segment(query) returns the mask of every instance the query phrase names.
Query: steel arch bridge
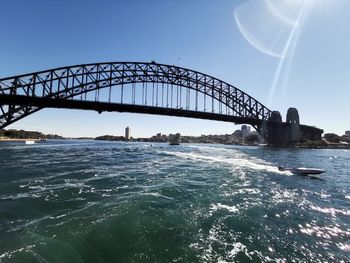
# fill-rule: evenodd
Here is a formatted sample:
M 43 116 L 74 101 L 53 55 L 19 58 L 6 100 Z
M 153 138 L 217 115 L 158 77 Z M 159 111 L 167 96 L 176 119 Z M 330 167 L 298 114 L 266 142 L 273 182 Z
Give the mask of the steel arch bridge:
M 192 70 L 172 65 L 168 65 L 151 62 L 109 62 L 105 63 L 84 64 L 64 67 L 4 78 L 0 79 L 0 129 L 44 108 L 62 108 L 96 110 L 100 113 L 104 111 L 110 111 L 144 113 L 207 119 L 231 122 L 238 124 L 249 124 L 262 134 L 262 124 L 273 119 L 275 114 L 261 103 L 241 90 L 217 78 Z

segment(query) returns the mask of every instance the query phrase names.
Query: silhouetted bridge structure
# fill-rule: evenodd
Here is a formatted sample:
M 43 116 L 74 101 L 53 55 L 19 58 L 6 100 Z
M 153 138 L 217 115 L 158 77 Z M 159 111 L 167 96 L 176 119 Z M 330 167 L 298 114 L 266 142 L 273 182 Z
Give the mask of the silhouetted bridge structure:
M 60 108 L 94 110 L 100 112 L 109 111 L 143 113 L 195 118 L 223 121 L 239 124 L 250 124 L 271 143 L 282 143 L 281 133 L 289 131 L 282 127 L 290 125 L 281 122 L 280 114 L 271 110 L 255 99 L 241 90 L 217 78 L 192 70 L 176 66 L 156 63 L 132 62 L 109 62 L 69 66 L 10 77 L 0 79 L 0 129 L 44 108 Z M 309 126 L 301 125 L 301 129 L 305 126 L 310 134 L 318 134 L 321 130 Z

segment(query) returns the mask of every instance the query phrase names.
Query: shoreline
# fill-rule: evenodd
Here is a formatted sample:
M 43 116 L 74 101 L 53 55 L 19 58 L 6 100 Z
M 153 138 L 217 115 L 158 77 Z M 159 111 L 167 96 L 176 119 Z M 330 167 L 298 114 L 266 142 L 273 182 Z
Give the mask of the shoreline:
M 350 144 L 332 144 L 310 145 L 279 145 L 259 144 L 237 143 L 230 143 L 208 142 L 180 142 L 180 146 L 182 144 L 216 144 L 227 145 L 248 146 L 259 147 L 280 148 L 286 148 L 307 149 L 341 149 L 350 150 Z M 127 142 L 131 143 L 136 142 L 157 143 L 164 143 L 169 144 L 169 142 L 160 141 L 140 140 L 117 140 L 91 139 L 94 140 L 98 141 L 115 142 Z
M 17 138 L 8 138 L 0 137 L 0 142 L 19 142 L 32 141 L 39 142 L 37 141 L 42 141 L 42 139 L 33 139 L 27 138 L 29 139 Z
M 199 144 L 218 144 L 227 145 L 248 146 L 252 146 L 257 147 L 255 146 L 274 148 L 286 148 L 307 149 L 331 149 L 350 150 L 350 144 L 333 144 L 311 145 L 282 145 L 280 146 L 264 144 L 256 144 L 234 143 L 228 143 L 206 142 L 183 142 L 179 144 L 192 144 L 190 143 Z M 65 138 L 65 140 L 84 140 L 116 142 L 137 142 L 160 143 L 169 143 L 167 142 L 162 142 L 143 140 L 132 140 L 128 141 L 124 140 L 102 140 L 104 139 L 97 140 L 94 138 Z M 20 138 L 10 138 L 0 137 L 0 143 L 3 142 L 21 142 L 32 141 L 37 142 L 46 141 L 46 139 L 36 139 L 26 138 L 28 139 Z
M 343 144 L 328 144 L 330 145 L 320 146 L 292 146 L 292 148 L 299 148 L 304 149 L 302 148 L 309 149 L 339 149 L 350 150 L 350 144 L 345 145 Z

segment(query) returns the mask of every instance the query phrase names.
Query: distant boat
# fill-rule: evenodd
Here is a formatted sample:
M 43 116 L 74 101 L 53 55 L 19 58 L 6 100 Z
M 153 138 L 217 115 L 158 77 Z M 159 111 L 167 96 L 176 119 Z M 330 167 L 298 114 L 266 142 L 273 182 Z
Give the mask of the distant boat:
M 26 144 L 30 145 L 31 144 L 35 144 L 35 141 L 31 140 L 26 140 L 25 143 Z
M 169 145 L 180 145 L 180 143 L 175 141 L 171 142 L 169 142 Z
M 278 167 L 279 171 L 289 171 L 294 174 L 303 175 L 311 175 L 320 174 L 325 172 L 325 170 L 314 168 L 306 168 L 302 167 L 298 168 L 292 167 L 294 168 L 287 168 L 279 166 Z

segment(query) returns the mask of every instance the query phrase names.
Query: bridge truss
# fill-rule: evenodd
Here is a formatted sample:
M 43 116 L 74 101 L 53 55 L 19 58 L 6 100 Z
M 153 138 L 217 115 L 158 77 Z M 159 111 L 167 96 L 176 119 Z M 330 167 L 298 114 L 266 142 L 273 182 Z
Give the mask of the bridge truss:
M 138 62 L 110 62 L 79 65 L 58 68 L 0 79 L 0 129 L 5 127 L 27 116 L 44 108 L 63 108 L 95 110 L 99 112 L 108 111 L 131 112 L 200 118 L 250 124 L 261 133 L 262 122 L 271 120 L 274 113 L 258 101 L 241 90 L 217 78 L 192 70 L 171 65 L 160 64 L 153 62 L 148 63 Z

